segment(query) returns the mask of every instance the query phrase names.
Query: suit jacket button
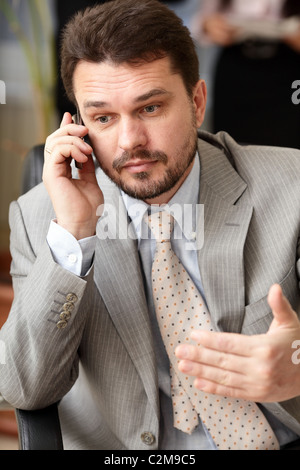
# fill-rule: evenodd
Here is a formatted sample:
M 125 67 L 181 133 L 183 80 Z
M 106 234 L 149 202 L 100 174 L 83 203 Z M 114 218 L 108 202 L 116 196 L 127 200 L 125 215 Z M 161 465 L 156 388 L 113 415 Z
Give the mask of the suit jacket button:
M 72 293 L 68 293 L 70 294 L 67 294 L 66 298 L 67 302 L 73 302 L 73 303 L 77 302 L 78 298 L 76 294 Z
M 69 301 L 70 302 L 66 302 L 63 306 L 62 309 L 67 312 L 71 312 L 73 311 L 75 307 L 74 303 Z
M 151 446 L 155 441 L 155 436 L 150 432 L 144 432 L 143 434 L 142 432 L 141 438 L 142 442 L 147 445 Z
M 66 328 L 67 324 L 67 321 L 63 320 L 62 320 L 57 323 L 57 327 L 58 329 L 62 329 Z
M 67 322 L 71 317 L 71 313 L 67 311 L 64 311 L 60 313 L 60 319 Z

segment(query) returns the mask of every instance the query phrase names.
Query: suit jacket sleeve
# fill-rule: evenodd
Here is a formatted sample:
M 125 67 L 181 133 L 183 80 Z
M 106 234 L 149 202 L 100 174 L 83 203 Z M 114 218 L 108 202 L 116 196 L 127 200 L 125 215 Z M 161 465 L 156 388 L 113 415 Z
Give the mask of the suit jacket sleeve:
M 298 242 L 297 255 L 297 261 L 296 263 L 297 273 L 299 281 L 299 291 L 300 289 L 300 232 L 299 234 Z
M 10 211 L 12 266 L 11 270 L 14 290 L 14 301 L 8 320 L 1 330 L 0 339 L 5 345 L 5 364 L 0 365 L 0 393 L 12 406 L 25 409 L 40 408 L 59 400 L 70 390 L 78 375 L 78 350 L 84 327 L 88 303 L 84 303 L 88 299 L 87 291 L 88 280 L 92 273 L 92 269 L 87 278 L 83 279 L 65 270 L 55 263 L 45 240 L 36 251 L 35 240 L 29 240 L 28 230 L 19 203 L 13 202 Z M 61 319 L 60 315 L 66 303 L 72 306 L 71 316 L 66 323 L 59 323 Z

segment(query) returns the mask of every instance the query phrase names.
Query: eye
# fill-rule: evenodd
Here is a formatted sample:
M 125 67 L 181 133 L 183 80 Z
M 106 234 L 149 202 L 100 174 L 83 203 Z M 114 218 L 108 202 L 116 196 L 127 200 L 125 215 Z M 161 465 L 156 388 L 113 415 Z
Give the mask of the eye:
M 101 116 L 97 118 L 97 122 L 98 121 L 102 124 L 106 124 L 111 120 L 111 116 Z
M 159 107 L 158 105 L 148 105 L 150 106 L 146 106 L 144 109 L 145 112 L 150 114 L 155 112 Z

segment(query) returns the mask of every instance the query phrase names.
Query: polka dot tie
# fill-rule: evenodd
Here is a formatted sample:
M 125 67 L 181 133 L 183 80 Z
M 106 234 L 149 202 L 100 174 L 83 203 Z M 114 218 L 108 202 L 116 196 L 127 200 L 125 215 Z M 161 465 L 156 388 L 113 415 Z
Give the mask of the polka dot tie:
M 178 370 L 178 360 L 175 355 L 176 346 L 181 343 L 187 343 L 191 341 L 189 335 L 193 329 L 213 330 L 209 313 L 199 292 L 178 258 L 172 250 L 170 239 L 174 224 L 174 218 L 165 211 L 149 215 L 147 222 L 155 237 L 157 243 L 152 270 L 152 286 L 154 303 L 158 322 L 162 336 L 170 361 L 171 392 L 173 403 L 173 410 L 174 426 L 184 432 L 191 434 L 199 423 L 199 415 L 211 435 L 218 449 L 227 450 L 274 450 L 279 448 L 276 437 L 262 412 L 256 403 L 210 394 L 197 390 L 193 385 L 194 377 L 187 376 Z

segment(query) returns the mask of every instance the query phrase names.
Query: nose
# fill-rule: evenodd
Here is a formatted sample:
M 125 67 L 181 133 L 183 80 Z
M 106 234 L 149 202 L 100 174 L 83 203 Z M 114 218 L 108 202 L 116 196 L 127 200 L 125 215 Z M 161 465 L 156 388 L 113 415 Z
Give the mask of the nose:
M 142 122 L 137 119 L 131 118 L 124 118 L 120 121 L 119 128 L 119 134 L 118 138 L 119 146 L 122 150 L 127 151 L 131 151 L 139 147 L 143 147 L 146 145 L 147 141 L 146 129 L 144 127 Z

